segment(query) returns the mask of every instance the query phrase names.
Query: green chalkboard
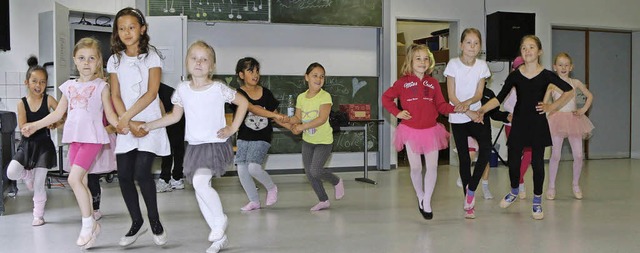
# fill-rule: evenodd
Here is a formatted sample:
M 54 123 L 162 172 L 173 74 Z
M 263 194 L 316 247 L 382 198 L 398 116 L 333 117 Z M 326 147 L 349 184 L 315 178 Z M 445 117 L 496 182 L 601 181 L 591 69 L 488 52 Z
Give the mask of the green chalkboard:
M 269 22 L 270 0 L 251 0 L 247 1 L 243 0 L 240 1 L 236 0 L 148 0 L 147 8 L 149 16 L 174 16 L 182 14 L 187 16 L 189 20 L 212 21 L 227 21 L 231 22 L 244 21 L 250 21 Z
M 341 25 L 382 27 L 382 0 L 272 0 L 271 21 L 273 23 L 319 24 L 328 25 Z
M 323 88 L 332 95 L 333 106 L 332 110 L 339 110 L 339 104 L 360 103 L 371 104 L 371 118 L 374 119 L 378 118 L 378 77 L 332 77 L 330 76 L 325 78 L 325 84 Z M 261 76 L 261 84 L 271 90 L 275 97 L 281 101 L 281 106 L 280 111 L 286 111 L 284 103 L 289 94 L 296 96 L 308 89 L 303 76 Z M 333 152 L 359 152 L 363 151 L 363 131 L 356 132 L 342 131 L 334 134 L 334 142 Z M 272 146 L 269 152 L 273 154 L 298 153 L 301 151 L 301 136 L 293 135 L 289 132 L 277 132 L 273 134 Z M 360 123 L 356 122 L 355 124 L 367 124 L 368 128 L 368 142 L 367 146 L 370 151 L 378 150 L 378 125 L 375 123 Z M 231 87 L 238 88 L 240 84 L 235 76 L 227 75 L 220 75 L 215 78 L 223 80 Z

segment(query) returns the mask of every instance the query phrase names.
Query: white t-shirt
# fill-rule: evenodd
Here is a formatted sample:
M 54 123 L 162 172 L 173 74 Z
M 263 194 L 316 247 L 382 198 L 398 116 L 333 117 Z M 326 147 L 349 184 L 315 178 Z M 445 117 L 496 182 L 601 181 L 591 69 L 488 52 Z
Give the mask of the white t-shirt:
M 179 84 L 171 99 L 172 103 L 183 108 L 185 116 L 185 140 L 191 145 L 195 145 L 207 143 L 218 143 L 225 142 L 227 138 L 223 139 L 217 138 L 217 132 L 226 126 L 224 103 L 231 103 L 235 98 L 236 94 L 236 90 L 219 81 L 214 81 L 212 85 L 204 90 L 193 90 L 190 86 L 190 82 L 186 81 Z
M 113 54 L 109 59 L 107 65 L 107 73 L 117 73 L 121 97 L 126 109 L 130 109 L 141 96 L 146 93 L 148 89 L 149 69 L 156 67 L 163 68 L 163 63 L 161 59 L 155 51 L 151 50 L 147 56 L 141 55 L 134 57 L 127 56 L 124 51 L 120 53 L 121 55 L 120 63 L 116 65 L 117 57 Z M 139 138 L 135 137 L 131 133 L 124 135 L 118 134 L 117 139 L 115 153 L 120 154 L 128 152 L 134 149 L 154 153 L 159 156 L 166 156 L 170 154 L 170 148 L 167 135 L 165 128 L 160 128 L 151 131 L 146 136 Z M 149 122 L 161 118 L 161 113 L 158 95 L 156 98 L 142 111 L 132 118 L 133 121 L 138 121 Z
M 476 59 L 474 65 L 470 67 L 463 64 L 459 58 L 455 58 L 450 60 L 444 72 L 444 76 L 455 78 L 455 95 L 459 101 L 464 101 L 474 96 L 480 79 L 489 77 L 491 74 L 486 62 L 480 59 Z M 472 120 L 464 113 L 451 113 L 449 116 L 449 122 L 454 123 L 465 123 Z M 479 101 L 470 105 L 470 110 L 478 110 L 481 106 L 481 102 Z

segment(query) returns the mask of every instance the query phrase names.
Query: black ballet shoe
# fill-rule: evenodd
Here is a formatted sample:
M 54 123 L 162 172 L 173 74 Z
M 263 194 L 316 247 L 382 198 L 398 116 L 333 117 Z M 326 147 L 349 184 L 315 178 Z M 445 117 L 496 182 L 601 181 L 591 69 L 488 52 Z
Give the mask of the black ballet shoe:
M 423 204 L 422 200 L 419 204 L 419 210 L 423 218 L 427 220 L 431 220 L 433 217 L 433 212 L 425 212 L 422 207 L 422 202 Z

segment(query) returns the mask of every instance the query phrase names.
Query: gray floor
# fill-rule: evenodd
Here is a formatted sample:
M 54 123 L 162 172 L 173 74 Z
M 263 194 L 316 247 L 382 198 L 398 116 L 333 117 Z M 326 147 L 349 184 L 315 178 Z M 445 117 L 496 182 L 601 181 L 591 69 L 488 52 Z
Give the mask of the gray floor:
M 221 195 L 225 211 L 230 219 L 228 233 L 230 244 L 222 252 L 460 252 L 640 252 L 640 223 L 636 219 L 640 213 L 639 197 L 640 193 L 640 160 L 586 160 L 581 182 L 585 198 L 581 200 L 574 200 L 571 191 L 571 163 L 562 161 L 557 184 L 557 200 L 543 202 L 545 219 L 537 222 L 530 217 L 532 187 L 530 174 L 526 176 L 528 198 L 505 210 L 498 207 L 499 199 L 485 200 L 478 198 L 476 206 L 477 220 L 464 220 L 463 215 L 461 190 L 455 186 L 457 167 L 441 166 L 433 200 L 434 220 L 424 221 L 418 211 L 407 168 L 369 173 L 377 182 L 376 186 L 353 181 L 362 173 L 338 173 L 345 180 L 346 196 L 340 201 L 331 200 L 331 210 L 312 213 L 308 211 L 317 200 L 303 175 L 275 175 L 274 180 L 280 189 L 279 202 L 273 207 L 241 214 L 239 209 L 247 200 L 236 176 L 213 180 L 215 187 Z M 163 247 L 154 246 L 150 234 L 143 235 L 132 247 L 122 248 L 116 244 L 129 227 L 129 220 L 117 183 L 103 183 L 104 193 L 101 209 L 105 215 L 101 222 L 103 230 L 92 252 L 204 252 L 209 245 L 206 240 L 208 229 L 201 216 L 191 189 L 158 194 L 160 214 L 169 235 L 169 243 Z M 75 242 L 80 227 L 79 210 L 69 187 L 56 186 L 48 191 L 49 200 L 47 206 L 44 227 L 31 227 L 31 195 L 21 183 L 17 198 L 6 198 L 6 214 L 0 218 L 0 252 L 78 252 Z M 508 190 L 508 176 L 505 166 L 491 169 L 491 188 L 496 196 L 502 196 Z M 334 191 L 327 185 L 331 196 Z

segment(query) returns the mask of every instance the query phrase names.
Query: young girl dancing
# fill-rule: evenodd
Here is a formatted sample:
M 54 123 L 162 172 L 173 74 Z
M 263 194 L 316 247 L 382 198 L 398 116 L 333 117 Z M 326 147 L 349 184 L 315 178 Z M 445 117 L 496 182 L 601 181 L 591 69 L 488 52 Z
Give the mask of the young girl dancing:
M 429 56 L 429 49 L 424 45 L 413 44 L 407 50 L 406 59 L 402 69 L 403 76 L 399 79 L 387 90 L 382 94 L 382 103 L 385 109 L 397 118 L 402 120 L 396 129 L 394 144 L 398 152 L 406 146 L 411 171 L 410 176 L 418 201 L 419 210 L 424 219 L 433 219 L 433 212 L 431 206 L 431 200 L 437 177 L 438 151 L 447 147 L 449 134 L 442 125 L 436 122 L 438 114 L 447 115 L 454 112 L 454 106 L 449 104 L 443 97 L 441 89 L 437 80 L 428 75 L 428 70 L 434 66 L 434 61 Z M 423 180 L 421 154 L 425 156 L 426 171 Z M 398 103 L 404 110 L 400 110 L 393 99 L 398 99 Z
M 284 119 L 285 115 L 279 114 L 277 110 L 279 103 L 270 90 L 260 85 L 260 64 L 256 59 L 249 57 L 245 57 L 238 61 L 236 67 L 236 74 L 243 84 L 237 91 L 249 100 L 249 112 L 246 116 L 238 131 L 237 140 L 237 145 L 238 149 L 236 153 L 235 160 L 238 170 L 238 176 L 243 187 L 249 199 L 249 203 L 240 209 L 243 211 L 250 211 L 260 208 L 260 200 L 253 177 L 263 185 L 267 191 L 265 203 L 268 206 L 274 205 L 277 200 L 277 193 L 278 189 L 267 172 L 263 170 L 262 165 L 265 161 L 269 149 L 273 130 L 272 124 L 269 118 L 274 118 L 280 120 Z M 236 106 L 232 107 L 236 110 Z
M 473 122 L 471 118 L 463 113 L 449 114 L 449 120 L 458 152 L 459 164 L 459 170 L 465 198 L 463 205 L 466 218 L 475 218 L 475 192 L 488 162 L 491 151 L 491 134 L 490 127 L 486 127 L 479 123 Z M 452 105 L 462 108 L 464 112 L 469 109 L 476 110 L 480 108 L 486 78 L 490 77 L 491 74 L 485 60 L 477 59 L 482 43 L 480 32 L 474 28 L 467 28 L 462 32 L 460 44 L 462 52 L 460 57 L 450 60 L 444 72 L 447 77 L 447 85 L 449 98 Z M 468 137 L 473 137 L 478 143 L 477 160 L 472 174 L 470 170 L 471 161 L 468 148 Z
M 524 177 L 531 163 L 531 147 L 524 147 L 523 149 L 522 158 L 520 166 L 520 172 L 519 191 L 518 195 L 520 199 L 526 199 L 526 188 L 524 182 Z M 517 96 L 513 88 L 505 100 L 504 99 L 503 105 L 504 109 L 513 115 L 515 105 L 517 101 Z M 514 60 L 510 72 L 517 70 L 520 65 L 525 64 L 521 56 L 517 56 Z M 505 135 L 508 139 L 511 129 L 511 122 L 503 124 L 505 125 Z
M 573 194 L 576 199 L 582 199 L 583 195 L 579 185 L 579 181 L 583 162 L 583 139 L 589 138 L 594 126 L 585 114 L 589 109 L 593 101 L 593 95 L 580 80 L 569 77 L 573 67 L 572 58 L 566 53 L 560 53 L 555 58 L 553 67 L 556 72 L 563 80 L 567 82 L 575 89 L 579 90 L 585 95 L 586 99 L 584 106 L 578 109 L 575 99 L 575 96 L 563 107 L 559 111 L 550 113 L 548 118 L 552 141 L 552 153 L 549 164 L 549 184 L 546 195 L 547 199 L 551 200 L 555 199 L 555 182 L 561 155 L 563 140 L 567 137 L 572 148 L 573 160 Z M 552 101 L 559 98 L 563 94 L 561 90 L 552 87 L 548 92 L 545 101 Z
M 103 145 L 109 143 L 109 137 L 103 125 L 103 112 L 107 117 L 108 121 L 113 125 L 117 124 L 117 117 L 112 108 L 108 85 L 102 78 L 102 59 L 100 47 L 97 41 L 91 38 L 82 38 L 75 46 L 73 52 L 73 59 L 79 73 L 79 79 L 67 81 L 60 86 L 60 90 L 63 95 L 56 110 L 39 121 L 25 124 L 22 128 L 22 133 L 26 136 L 30 136 L 36 131 L 61 119 L 66 112 L 67 116 L 64 127 L 62 142 L 69 143 L 69 162 L 71 169 L 67 180 L 72 188 L 80 209 L 82 217 L 82 228 L 76 244 L 85 250 L 91 247 L 100 231 L 100 224 L 94 220 L 92 206 L 92 197 L 87 185 L 87 174 Z
M 144 122 L 152 121 L 161 118 L 161 113 L 158 95 L 161 76 L 162 61 L 156 49 L 149 44 L 148 26 L 140 10 L 127 7 L 121 10 L 116 15 L 113 29 L 111 50 L 113 54 L 109 59 L 107 66 L 107 70 L 110 75 L 110 80 L 113 104 L 119 117 L 117 126 L 119 134 L 117 140 L 115 151 L 117 159 L 119 185 L 132 222 L 130 229 L 120 240 L 119 245 L 126 246 L 135 242 L 139 236 L 147 231 L 146 227 L 142 227 L 144 222 L 139 205 L 138 193 L 134 180 L 137 182 L 145 202 L 154 243 L 159 246 L 167 243 L 167 234 L 160 221 L 157 205 L 156 187 L 151 170 L 152 163 L 156 156 L 165 156 L 170 154 L 170 148 L 167 134 L 164 128 L 155 130 L 150 132 L 138 131 L 138 126 Z
M 482 114 L 498 106 L 514 87 L 518 99 L 516 103 L 512 121 L 512 129 L 507 142 L 508 148 L 509 171 L 511 190 L 501 201 L 500 205 L 503 209 L 508 207 L 517 199 L 520 174 L 520 167 L 523 148 L 528 146 L 532 147 L 532 165 L 534 184 L 534 194 L 532 210 L 532 217 L 537 220 L 543 219 L 542 198 L 544 175 L 544 148 L 551 145 L 551 140 L 547 118 L 544 113 L 556 110 L 565 104 L 574 94 L 572 87 L 552 72 L 543 68 L 538 59 L 542 54 L 542 46 L 539 38 L 533 35 L 528 35 L 523 37 L 520 44 L 520 52 L 525 64 L 509 74 L 502 89 L 496 98 L 492 99 L 480 108 L 478 112 Z M 553 84 L 564 91 L 561 97 L 552 104 L 546 104 L 542 102 L 548 87 Z
M 23 179 L 29 189 L 34 191 L 33 200 L 34 205 L 32 226 L 39 226 L 45 224 L 44 215 L 44 209 L 46 204 L 47 198 L 45 186 L 45 181 L 48 169 L 57 166 L 56 151 L 50 135 L 49 129 L 42 128 L 29 136 L 23 136 L 17 150 L 7 168 L 7 175 L 9 179 L 14 180 Z M 33 56 L 27 60 L 29 67 L 26 73 L 25 85 L 27 86 L 27 96 L 22 98 L 17 104 L 18 124 L 20 128 L 24 127 L 26 123 L 40 120 L 48 115 L 51 110 L 55 110 L 58 104 L 56 100 L 45 93 L 48 77 L 47 71 L 43 67 L 38 65 L 37 58 Z M 49 128 L 55 127 L 55 124 Z
M 281 124 L 289 127 L 293 134 L 298 134 L 302 133 L 302 155 L 305 173 L 311 185 L 319 200 L 319 203 L 312 207 L 310 211 L 319 211 L 330 207 L 330 203 L 322 181 L 327 181 L 333 185 L 335 189 L 335 199 L 339 200 L 343 198 L 345 194 L 343 180 L 332 173 L 324 169 L 324 165 L 327 161 L 333 146 L 333 136 L 332 129 L 328 120 L 331 109 L 332 101 L 331 95 L 322 88 L 325 81 L 325 68 L 320 64 L 316 62 L 309 65 L 305 73 L 305 79 L 309 89 L 297 96 L 296 105 L 295 116 L 288 119 L 290 124 Z
M 236 132 L 242 123 L 248 107 L 248 102 L 245 97 L 237 95 L 236 91 L 221 82 L 211 80 L 211 76 L 215 68 L 215 52 L 213 48 L 203 41 L 196 41 L 188 48 L 186 63 L 191 80 L 179 84 L 172 98 L 173 110 L 162 118 L 139 126 L 145 131 L 149 131 L 179 122 L 184 112 L 186 125 L 185 139 L 189 144 L 186 149 L 184 160 L 184 172 L 188 182 L 192 183 L 195 190 L 196 199 L 198 203 L 202 214 L 211 229 L 208 239 L 213 242 L 206 252 L 218 252 L 227 242 L 225 231 L 227 224 L 227 218 L 223 211 L 222 205 L 218 194 L 210 183 L 212 176 L 221 176 L 233 162 L 233 154 L 229 137 Z M 238 107 L 231 126 L 226 125 L 224 103 L 233 103 Z

